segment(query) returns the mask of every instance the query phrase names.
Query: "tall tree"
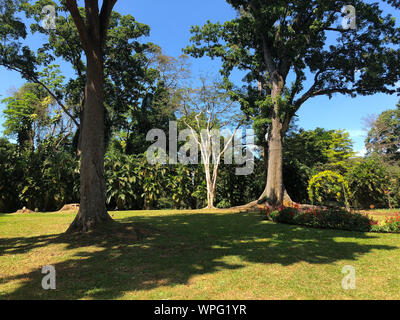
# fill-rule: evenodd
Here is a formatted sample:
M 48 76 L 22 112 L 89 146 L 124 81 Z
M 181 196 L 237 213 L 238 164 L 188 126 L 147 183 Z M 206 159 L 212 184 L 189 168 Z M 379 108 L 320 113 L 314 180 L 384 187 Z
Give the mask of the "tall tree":
M 121 137 L 126 145 L 125 152 L 128 154 L 140 154 L 145 152 L 151 144 L 146 140 L 146 136 L 149 131 L 155 127 L 168 132 L 169 122 L 176 119 L 175 113 L 177 110 L 176 100 L 177 94 L 182 85 L 183 81 L 189 77 L 189 67 L 187 61 L 188 56 L 182 55 L 178 59 L 164 55 L 159 47 L 153 46 L 148 58 L 148 66 L 144 67 L 146 83 L 141 89 L 141 99 L 140 103 L 131 103 L 131 107 L 124 115 L 124 120 L 121 126 Z
M 149 34 L 150 28 L 146 25 L 138 22 L 130 15 L 122 16 L 115 11 L 111 12 L 116 1 L 103 1 L 102 9 L 97 14 L 99 28 L 91 30 L 91 24 L 96 23 L 95 12 L 90 7 L 100 8 L 92 1 L 86 2 L 84 8 L 78 8 L 83 29 L 88 34 L 90 45 L 84 47 L 81 38 L 81 34 L 75 24 L 75 20 L 69 12 L 66 1 L 38 0 L 34 1 L 22 0 L 13 1 L 9 0 L 0 0 L 0 36 L 3 40 L 0 44 L 0 65 L 18 72 L 30 82 L 36 83 L 43 87 L 73 122 L 76 128 L 74 143 L 80 154 L 83 148 L 82 142 L 85 112 L 89 115 L 87 121 L 91 121 L 90 111 L 85 111 L 85 107 L 88 103 L 86 95 L 98 89 L 93 86 L 88 88 L 89 79 L 88 75 L 89 69 L 93 73 L 93 65 L 98 63 L 91 57 L 95 56 L 104 61 L 104 96 L 103 111 L 101 111 L 105 124 L 104 140 L 108 141 L 112 132 L 120 129 L 125 121 L 125 115 L 128 110 L 135 109 L 138 104 L 142 104 L 147 89 L 156 77 L 154 68 L 149 67 L 149 54 L 157 50 L 153 44 L 146 43 L 136 40 L 142 36 Z M 50 65 L 56 58 L 61 58 L 72 66 L 76 77 L 69 80 L 66 84 L 57 83 L 57 78 L 47 82 L 47 75 L 41 75 L 40 69 Z M 56 7 L 58 13 L 65 11 L 66 15 L 58 14 L 55 23 L 56 29 L 45 29 L 42 24 L 43 18 L 42 10 L 47 5 L 52 5 Z M 32 32 L 38 32 L 43 35 L 40 39 L 46 39 L 42 46 L 35 51 L 24 43 L 28 34 L 27 30 L 28 26 Z M 99 29 L 103 30 L 101 36 L 92 38 L 93 32 L 98 33 Z M 73 0 L 70 4 L 76 14 L 76 4 Z M 26 15 L 29 20 L 23 21 L 21 13 Z M 100 38 L 103 43 L 103 47 L 99 48 L 98 42 Z M 101 140 L 96 134 L 94 145 Z M 102 56 L 97 55 L 100 48 L 103 52 Z M 87 64 L 83 60 L 83 55 L 87 56 Z M 103 20 L 109 13 L 108 22 Z M 89 59 L 92 63 L 90 69 L 88 65 Z M 104 126 L 100 124 L 99 130 L 103 130 Z M 109 24 L 108 30 L 103 29 Z M 94 51 L 89 48 L 96 47 Z M 27 21 L 32 22 L 29 26 Z M 99 150 L 100 154 L 104 152 Z
M 389 161 L 396 161 L 400 160 L 400 102 L 396 108 L 398 109 L 387 110 L 380 114 L 378 118 L 373 122 L 368 134 L 366 141 L 366 145 L 367 151 L 371 154 L 375 153 L 381 156 L 383 160 Z
M 273 205 L 282 203 L 284 195 L 282 167 L 282 141 L 295 114 L 305 102 L 314 97 L 324 95 L 331 96 L 336 93 L 354 96 L 358 94 L 367 95 L 379 92 L 390 93 L 395 92 L 394 86 L 400 75 L 399 50 L 394 48 L 399 42 L 399 31 L 396 27 L 394 17 L 383 15 L 378 4 L 372 4 L 359 0 L 351 1 L 356 13 L 356 29 L 350 24 L 341 26 L 338 17 L 343 7 L 348 8 L 348 1 L 319 0 L 308 1 L 296 0 L 226 0 L 232 7 L 242 13 L 237 18 L 222 24 L 209 22 L 203 27 L 196 26 L 192 28 L 192 46 L 187 47 L 184 51 L 195 57 L 208 56 L 212 58 L 221 58 L 223 63 L 221 72 L 225 76 L 227 87 L 231 89 L 232 94 L 242 105 L 243 110 L 265 126 L 265 130 L 268 134 L 268 172 L 265 190 L 259 199 L 268 199 Z M 247 72 L 244 88 L 237 88 L 228 80 L 234 68 Z M 312 84 L 306 89 L 308 72 L 311 72 Z M 355 16 L 348 19 L 353 23 Z
M 35 145 L 35 139 L 39 138 L 39 132 L 41 128 L 46 127 L 50 125 L 50 119 L 48 115 L 48 104 L 52 101 L 46 99 L 48 96 L 38 85 L 27 83 L 12 96 L 0 101 L 6 104 L 6 107 L 4 111 L 5 120 L 4 127 L 4 134 L 7 136 L 16 137 L 20 147 L 29 149 L 33 152 Z
M 5 135 L 16 138 L 20 147 L 33 151 L 38 144 L 47 139 L 48 142 L 52 140 L 51 146 L 56 149 L 72 136 L 73 128 L 73 124 L 71 119 L 64 114 L 57 104 L 54 103 L 54 100 L 43 87 L 35 83 L 26 83 L 10 97 L 1 100 L 1 102 L 6 104 L 4 112 L 5 121 L 3 125 Z
M 106 193 L 104 173 L 105 133 L 104 83 L 104 49 L 112 10 L 118 0 L 104 0 L 100 11 L 98 0 L 85 0 L 85 17 L 82 16 L 76 0 L 66 0 L 66 5 L 73 19 L 79 34 L 82 46 L 86 56 L 86 73 L 85 100 L 81 123 L 81 166 L 80 185 L 81 191 L 80 208 L 77 216 L 67 231 L 87 231 L 94 228 L 98 225 L 111 220 L 106 208 Z

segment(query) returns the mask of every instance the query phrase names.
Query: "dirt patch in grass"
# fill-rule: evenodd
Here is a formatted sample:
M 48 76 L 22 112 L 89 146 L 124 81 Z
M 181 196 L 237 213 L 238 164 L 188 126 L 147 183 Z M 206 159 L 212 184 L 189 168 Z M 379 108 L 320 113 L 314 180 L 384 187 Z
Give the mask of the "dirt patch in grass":
M 78 204 L 67 204 L 63 206 L 59 211 L 60 213 L 63 212 L 69 212 L 73 211 L 74 212 L 78 212 L 79 210 L 80 205 Z
M 35 212 L 31 210 L 26 208 L 22 208 L 24 209 L 19 210 L 16 212 L 14 213 L 17 214 L 31 214 Z

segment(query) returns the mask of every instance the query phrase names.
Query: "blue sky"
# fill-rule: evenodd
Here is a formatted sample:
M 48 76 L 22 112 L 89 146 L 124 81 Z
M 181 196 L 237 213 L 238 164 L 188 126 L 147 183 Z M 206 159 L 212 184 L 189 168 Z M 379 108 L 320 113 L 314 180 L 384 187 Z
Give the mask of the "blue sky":
M 235 15 L 234 10 L 223 0 L 204 0 L 200 1 L 188 0 L 148 0 L 144 1 L 118 0 L 116 10 L 121 13 L 133 15 L 137 21 L 148 24 L 151 28 L 151 36 L 144 40 L 153 42 L 161 46 L 165 54 L 175 56 L 182 54 L 182 48 L 186 47 L 189 43 L 190 34 L 189 30 L 192 25 L 202 25 L 208 20 L 215 22 L 222 22 L 232 19 Z M 378 114 L 387 109 L 393 108 L 400 99 L 397 95 L 390 95 L 378 94 L 373 96 L 352 98 L 336 94 L 330 101 L 327 97 L 320 97 L 312 99 L 305 103 L 298 113 L 299 119 L 298 126 L 307 129 L 312 129 L 319 127 L 330 129 L 344 129 L 350 133 L 355 145 L 356 151 L 361 151 L 364 147 L 363 118 L 371 114 Z M 18 73 L 8 71 L 0 66 L 0 99 L 8 95 L 11 88 L 19 88 L 24 82 Z M 207 58 L 201 59 L 190 59 L 194 75 L 201 73 L 217 74 L 219 69 L 219 61 L 212 61 Z M 381 5 L 385 12 L 394 15 L 400 22 L 400 12 L 390 12 L 389 6 Z M 35 37 L 28 41 L 28 45 L 37 46 L 41 38 Z M 61 68 L 69 75 L 68 65 L 61 64 Z M 4 110 L 4 106 L 0 104 L 0 114 Z M 5 120 L 0 116 L 0 124 Z

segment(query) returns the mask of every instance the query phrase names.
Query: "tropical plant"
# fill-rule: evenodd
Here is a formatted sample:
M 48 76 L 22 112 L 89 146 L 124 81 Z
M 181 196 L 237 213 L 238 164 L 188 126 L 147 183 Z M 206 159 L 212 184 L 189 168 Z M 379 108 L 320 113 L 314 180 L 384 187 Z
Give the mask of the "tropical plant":
M 309 183 L 308 189 L 309 197 L 312 203 L 319 204 L 329 204 L 333 202 L 336 202 L 347 207 L 349 206 L 349 201 L 350 195 L 348 183 L 346 181 L 343 176 L 335 172 L 329 171 L 324 171 L 317 174 L 312 177 Z
M 106 153 L 105 162 L 106 187 L 107 193 L 107 205 L 113 209 L 126 210 L 137 208 L 137 203 L 140 198 L 140 185 L 138 169 L 138 158 L 135 156 L 131 156 L 120 153 L 110 151 Z

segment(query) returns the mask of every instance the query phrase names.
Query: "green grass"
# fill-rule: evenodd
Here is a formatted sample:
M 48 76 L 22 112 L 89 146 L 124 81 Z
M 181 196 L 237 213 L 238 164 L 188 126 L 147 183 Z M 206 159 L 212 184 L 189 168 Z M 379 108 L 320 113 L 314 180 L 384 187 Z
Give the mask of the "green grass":
M 240 214 L 229 212 L 177 211 L 113 212 L 115 219 L 122 223 L 134 224 L 140 232 L 137 238 L 135 232 L 123 234 L 66 236 L 63 233 L 75 216 L 71 213 L 49 213 L 26 215 L 0 215 L 0 299 L 228 299 L 400 299 L 400 234 L 377 234 L 313 229 L 276 224 L 262 220 L 259 214 Z M 55 265 L 57 273 L 57 290 L 47 292 L 41 288 L 42 275 L 41 268 L 46 265 Z M 347 265 L 355 266 L 357 273 L 357 289 L 347 291 L 341 288 L 342 268 Z
M 393 214 L 400 213 L 400 209 L 376 209 L 372 210 L 365 210 L 363 211 L 372 214 Z
M 376 209 L 372 210 L 363 210 L 362 213 L 366 214 L 375 220 L 379 222 L 383 222 L 389 217 L 395 216 L 396 214 L 400 214 L 400 209 Z

